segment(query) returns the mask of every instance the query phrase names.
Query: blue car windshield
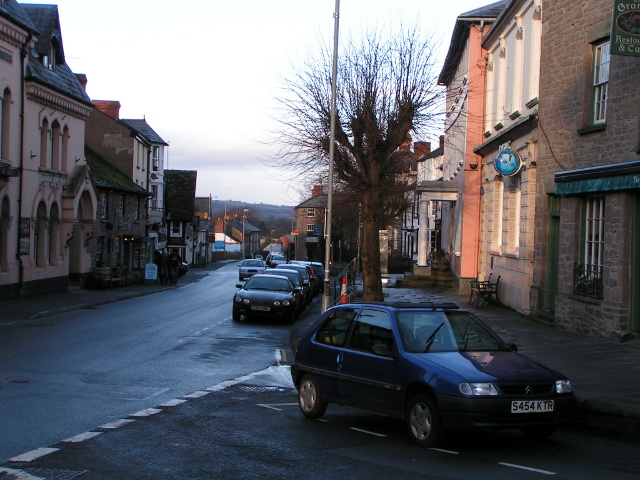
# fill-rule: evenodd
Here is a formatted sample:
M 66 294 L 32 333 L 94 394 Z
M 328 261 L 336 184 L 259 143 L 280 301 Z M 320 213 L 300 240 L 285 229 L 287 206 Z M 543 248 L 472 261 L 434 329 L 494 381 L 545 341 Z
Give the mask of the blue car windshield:
M 491 330 L 475 317 L 465 312 L 455 312 L 410 310 L 398 312 L 396 316 L 405 352 L 416 353 L 454 351 L 510 351 L 509 347 Z
M 288 280 L 284 278 L 278 278 L 274 276 L 269 278 L 261 277 L 253 277 L 248 280 L 245 284 L 243 288 L 245 290 L 264 290 L 277 291 L 290 292 L 291 290 L 290 285 Z

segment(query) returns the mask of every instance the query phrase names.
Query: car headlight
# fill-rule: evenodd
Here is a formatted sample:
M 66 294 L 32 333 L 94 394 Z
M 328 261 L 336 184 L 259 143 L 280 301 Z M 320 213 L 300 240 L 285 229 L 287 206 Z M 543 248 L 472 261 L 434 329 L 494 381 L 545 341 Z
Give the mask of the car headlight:
M 498 391 L 492 383 L 462 383 L 459 385 L 459 389 L 462 394 L 470 396 L 494 396 L 499 395 Z
M 566 393 L 570 393 L 572 392 L 572 388 L 569 380 L 558 380 L 560 381 L 556 381 L 556 393 L 561 394 Z
M 240 303 L 242 302 L 242 298 L 238 296 L 237 295 L 234 299 L 236 303 Z

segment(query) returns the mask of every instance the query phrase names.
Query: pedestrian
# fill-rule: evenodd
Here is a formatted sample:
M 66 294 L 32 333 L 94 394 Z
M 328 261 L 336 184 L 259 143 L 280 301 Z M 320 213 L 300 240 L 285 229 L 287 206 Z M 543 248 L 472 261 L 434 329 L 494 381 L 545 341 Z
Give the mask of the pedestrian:
M 161 256 L 159 265 L 160 269 L 160 280 L 162 284 L 167 284 L 169 280 L 169 254 L 164 250 Z
M 178 274 L 178 270 L 180 263 L 180 257 L 176 249 L 172 249 L 171 253 L 169 256 L 170 282 L 177 285 Z

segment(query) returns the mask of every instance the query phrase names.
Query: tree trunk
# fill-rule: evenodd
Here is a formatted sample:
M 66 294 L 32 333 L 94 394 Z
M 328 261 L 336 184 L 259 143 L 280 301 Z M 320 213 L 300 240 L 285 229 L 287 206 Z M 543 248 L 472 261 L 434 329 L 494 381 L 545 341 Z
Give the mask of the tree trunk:
M 383 301 L 380 260 L 380 249 L 379 232 L 380 228 L 376 219 L 377 206 L 371 203 L 375 203 L 376 195 L 368 192 L 363 195 L 363 233 L 361 254 L 362 260 L 363 292 L 363 301 L 368 302 Z

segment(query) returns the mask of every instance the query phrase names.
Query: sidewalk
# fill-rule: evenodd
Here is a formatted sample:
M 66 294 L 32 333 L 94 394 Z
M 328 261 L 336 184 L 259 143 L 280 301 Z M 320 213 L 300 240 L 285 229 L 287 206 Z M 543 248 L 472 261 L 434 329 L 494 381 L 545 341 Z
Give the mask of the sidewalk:
M 592 336 L 577 333 L 535 322 L 508 308 L 490 305 L 474 308 L 467 304 L 468 297 L 454 294 L 450 291 L 439 291 L 411 288 L 395 288 L 395 277 L 391 276 L 383 291 L 386 301 L 393 302 L 400 301 L 409 302 L 432 301 L 452 302 L 465 309 L 469 309 L 491 327 L 508 343 L 515 343 L 521 353 L 562 372 L 570 379 L 581 407 L 577 421 L 590 428 L 604 428 L 613 433 L 623 433 L 640 438 L 640 341 L 635 341 L 623 344 Z M 155 293 L 167 289 L 176 288 L 201 279 L 211 271 L 226 265 L 229 261 L 212 263 L 205 267 L 192 269 L 179 280 L 178 285 L 142 284 L 103 290 L 86 290 L 16 299 L 0 300 L 0 329 L 23 322 L 52 315 Z M 316 299 L 302 320 L 295 325 L 292 331 L 292 340 L 316 318 L 320 311 L 321 299 Z

